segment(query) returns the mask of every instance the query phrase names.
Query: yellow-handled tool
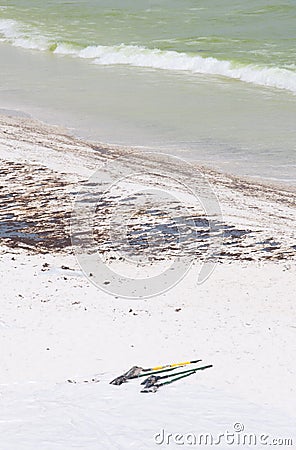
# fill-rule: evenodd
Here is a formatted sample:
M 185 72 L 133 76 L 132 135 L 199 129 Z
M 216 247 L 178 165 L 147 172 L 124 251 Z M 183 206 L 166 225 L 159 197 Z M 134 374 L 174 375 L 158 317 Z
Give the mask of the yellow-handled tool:
M 192 360 L 194 361 L 190 361 L 175 363 L 161 366 L 157 366 L 152 368 L 142 369 L 144 372 L 149 371 L 155 371 L 167 368 L 171 368 L 176 367 L 183 366 L 196 363 L 202 361 L 200 360 Z

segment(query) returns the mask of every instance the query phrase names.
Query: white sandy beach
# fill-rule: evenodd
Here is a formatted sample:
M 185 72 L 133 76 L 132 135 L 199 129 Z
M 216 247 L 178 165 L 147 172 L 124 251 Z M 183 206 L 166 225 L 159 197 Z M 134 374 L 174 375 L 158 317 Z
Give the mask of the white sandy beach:
M 268 435 L 268 444 L 274 438 L 292 438 L 296 443 L 295 426 L 296 393 L 295 388 L 296 363 L 294 359 L 296 349 L 295 298 L 296 282 L 295 271 L 295 190 L 282 186 L 266 185 L 200 168 L 218 198 L 228 233 L 223 239 L 223 245 L 214 273 L 202 284 L 197 286 L 196 279 L 203 257 L 197 259 L 184 279 L 171 290 L 149 299 L 133 300 L 116 298 L 100 290 L 85 277 L 73 253 L 69 236 L 69 217 L 73 203 L 71 195 L 77 183 L 89 178 L 99 165 L 120 155 L 131 154 L 131 149 L 112 148 L 78 140 L 63 130 L 45 125 L 26 118 L 2 116 L 0 120 L 1 208 L 3 212 L 0 255 L 1 297 L 0 339 L 2 349 L 0 375 L 1 450 L 70 449 L 152 449 L 159 446 L 153 437 L 163 429 L 168 433 L 211 433 L 215 436 L 234 429 L 234 423 L 244 424 L 244 432 Z M 146 367 L 200 357 L 205 364 L 213 364 L 213 368 L 161 389 L 156 394 L 142 395 L 137 380 L 118 387 L 109 385 L 109 381 L 135 364 Z M 130 159 L 133 166 L 150 166 L 150 157 L 144 155 L 140 158 Z M 227 449 L 230 445 L 224 442 L 218 448 Z M 179 444 L 171 442 L 170 448 L 178 448 Z M 256 448 L 266 447 L 266 443 L 257 444 Z

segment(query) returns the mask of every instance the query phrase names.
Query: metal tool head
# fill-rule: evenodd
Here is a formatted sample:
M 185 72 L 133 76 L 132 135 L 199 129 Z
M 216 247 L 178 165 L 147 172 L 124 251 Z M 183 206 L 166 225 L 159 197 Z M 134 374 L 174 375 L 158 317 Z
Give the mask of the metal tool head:
M 146 385 L 144 386 L 148 388 L 154 385 L 160 378 L 161 377 L 154 375 L 152 375 L 150 376 L 141 383 L 141 385 Z
M 132 377 L 137 377 L 143 370 L 143 368 L 137 366 L 133 366 L 132 368 L 122 375 L 116 378 L 109 383 L 115 385 L 120 385 L 124 383 L 129 379 Z

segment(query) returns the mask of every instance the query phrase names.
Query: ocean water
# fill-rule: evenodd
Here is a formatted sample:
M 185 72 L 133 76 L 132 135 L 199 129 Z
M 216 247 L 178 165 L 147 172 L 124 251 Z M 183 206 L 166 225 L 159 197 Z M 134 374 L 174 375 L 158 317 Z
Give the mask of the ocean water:
M 0 52 L 1 64 L 0 107 L 21 109 L 43 119 L 69 126 L 78 134 L 94 139 L 112 143 L 141 146 L 174 153 L 236 173 L 294 183 L 296 179 L 296 139 L 295 135 L 296 111 L 296 1 L 238 0 L 136 0 L 48 0 L 1 0 L 0 5 Z

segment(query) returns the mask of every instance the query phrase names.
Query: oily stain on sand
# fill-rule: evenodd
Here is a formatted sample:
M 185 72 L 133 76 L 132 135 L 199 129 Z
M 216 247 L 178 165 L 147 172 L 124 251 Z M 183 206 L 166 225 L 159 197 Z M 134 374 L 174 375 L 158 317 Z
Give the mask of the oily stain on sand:
M 185 206 L 181 208 L 179 203 L 166 203 L 160 204 L 156 207 L 149 195 L 145 195 L 145 209 L 142 202 L 136 202 L 142 194 L 137 194 L 130 198 L 130 204 L 126 205 L 127 199 L 120 196 L 110 198 L 101 194 L 97 203 L 96 211 L 92 219 L 92 232 L 94 237 L 88 250 L 95 251 L 102 253 L 107 260 L 135 257 L 139 260 L 158 261 L 167 258 L 188 256 L 202 260 L 206 258 L 220 261 L 227 260 L 247 260 L 285 259 L 289 256 L 296 256 L 293 248 L 277 242 L 265 232 L 246 229 L 240 229 L 226 223 L 222 220 L 214 219 L 209 220 L 204 214 L 197 212 L 195 207 Z M 84 198 L 84 203 L 95 204 L 94 198 Z M 83 235 L 79 235 L 79 239 L 83 244 Z M 88 243 L 86 238 L 85 245 L 86 251 Z M 137 204 L 142 206 L 137 208 Z
M 188 255 L 201 259 L 209 257 L 219 261 L 230 260 L 284 259 L 296 255 L 296 249 L 292 247 L 287 248 L 283 243 L 276 241 L 262 231 L 254 231 L 246 229 L 239 229 L 220 220 L 210 220 L 192 207 L 181 208 L 179 204 L 171 204 L 155 205 L 152 198 L 146 202 L 144 208 L 136 208 L 137 196 L 130 197 L 128 205 L 125 199 L 114 196 L 107 199 L 101 196 L 93 218 L 92 230 L 98 250 L 107 259 L 121 259 L 132 256 L 143 255 L 150 261 Z M 62 175 L 47 168 L 36 165 L 5 161 L 1 161 L 1 176 L 0 205 L 1 211 L 0 234 L 1 241 L 11 247 L 22 247 L 34 252 L 73 252 L 70 233 L 70 221 L 73 198 L 69 195 L 69 191 L 75 192 L 75 186 L 67 175 Z M 118 210 L 123 211 L 123 215 L 116 214 Z M 85 200 L 91 203 L 92 199 Z
M 51 249 L 58 250 L 69 247 L 71 243 L 69 235 L 69 213 L 70 199 L 64 194 L 67 183 L 59 178 L 54 172 L 42 167 L 5 161 L 1 161 L 1 180 L 0 201 L 1 211 L 0 234 L 1 241 L 10 246 L 28 248 L 40 252 L 46 251 Z

